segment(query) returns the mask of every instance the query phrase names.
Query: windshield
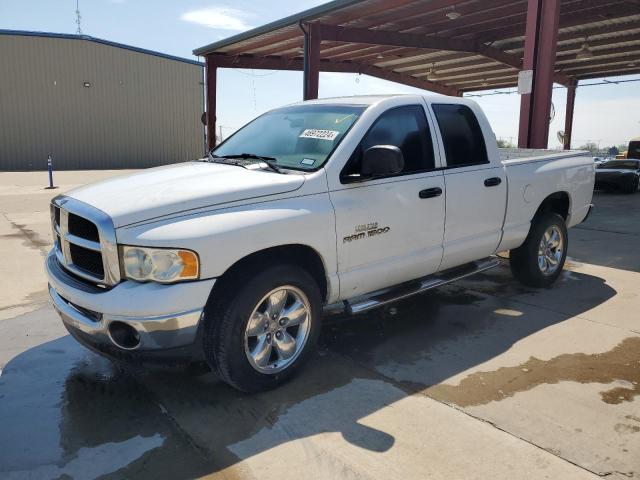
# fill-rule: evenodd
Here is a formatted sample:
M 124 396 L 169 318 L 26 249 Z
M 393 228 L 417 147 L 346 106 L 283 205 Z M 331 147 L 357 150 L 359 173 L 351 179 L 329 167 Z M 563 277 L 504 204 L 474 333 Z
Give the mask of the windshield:
M 265 113 L 241 129 L 213 150 L 213 154 L 220 157 L 231 156 L 245 153 L 265 157 L 272 157 L 274 162 L 280 167 L 302 170 L 314 170 L 321 167 L 365 109 L 365 106 L 323 105 L 302 105 L 282 108 Z
M 600 169 L 622 169 L 635 170 L 640 168 L 640 162 L 634 161 L 623 161 L 617 160 L 619 161 L 610 161 L 599 164 L 597 168 Z

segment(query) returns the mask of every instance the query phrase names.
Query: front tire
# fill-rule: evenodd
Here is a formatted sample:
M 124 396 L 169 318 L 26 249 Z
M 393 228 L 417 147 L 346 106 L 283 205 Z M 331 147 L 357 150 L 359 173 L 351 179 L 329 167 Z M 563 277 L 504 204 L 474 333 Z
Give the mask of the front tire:
M 514 277 L 526 286 L 535 287 L 548 287 L 554 283 L 561 273 L 566 259 L 568 240 L 566 224 L 562 216 L 554 213 L 547 213 L 542 215 L 535 220 L 525 241 L 521 246 L 510 251 L 510 266 Z
M 259 273 L 255 274 L 255 269 L 246 269 L 225 282 L 214 294 L 205 312 L 204 349 L 206 359 L 213 370 L 218 372 L 222 380 L 241 391 L 250 392 L 264 391 L 278 386 L 285 382 L 298 371 L 315 346 L 320 329 L 322 309 L 322 297 L 317 284 L 308 272 L 294 265 L 273 265 L 258 268 Z

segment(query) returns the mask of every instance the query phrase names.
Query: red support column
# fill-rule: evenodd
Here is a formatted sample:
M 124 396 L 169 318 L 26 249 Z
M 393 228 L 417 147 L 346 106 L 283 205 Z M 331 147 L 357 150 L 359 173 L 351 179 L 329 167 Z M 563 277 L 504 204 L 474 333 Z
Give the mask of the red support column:
M 571 147 L 571 142 L 573 122 L 574 107 L 575 103 L 576 90 L 578 85 L 578 81 L 573 78 L 567 88 L 566 111 L 565 117 L 564 144 L 564 150 L 569 150 Z
M 206 56 L 205 62 L 206 74 L 206 132 L 208 149 L 212 149 L 216 144 L 216 105 L 217 73 L 217 66 L 211 56 Z
M 318 99 L 319 80 L 320 48 L 321 38 L 319 25 L 311 23 L 306 25 L 304 49 L 304 91 L 303 100 Z
M 522 94 L 521 101 L 519 135 L 518 144 L 520 148 L 547 148 L 551 100 L 555 62 L 559 19 L 560 0 L 528 0 L 527 18 L 524 49 L 523 70 L 533 70 L 532 90 L 530 94 Z

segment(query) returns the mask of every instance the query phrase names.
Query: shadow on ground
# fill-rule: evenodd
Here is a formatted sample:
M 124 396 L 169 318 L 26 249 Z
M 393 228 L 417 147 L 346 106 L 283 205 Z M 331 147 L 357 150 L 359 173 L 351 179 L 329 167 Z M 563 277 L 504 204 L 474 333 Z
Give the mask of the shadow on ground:
M 340 432 L 346 441 L 373 452 L 385 452 L 394 446 L 394 437 L 358 422 L 363 418 L 413 393 L 424 392 L 453 376 L 503 353 L 519 340 L 567 318 L 560 314 L 515 306 L 493 294 L 523 289 L 496 278 L 475 282 L 475 292 L 452 285 L 400 304 L 392 309 L 350 319 L 330 318 L 323 329 L 318 355 L 305 367 L 304 374 L 278 390 L 258 395 L 243 395 L 224 385 L 209 374 L 196 377 L 156 371 L 144 375 L 125 373 L 114 368 L 111 363 L 83 349 L 67 336 L 26 351 L 8 362 L 0 378 L 0 473 L 3 478 L 95 478 L 99 477 L 188 478 L 216 472 L 281 444 L 325 432 Z M 591 294 L 579 303 L 572 315 L 593 308 L 617 293 L 597 277 L 566 272 L 564 282 L 577 283 Z M 545 291 L 529 292 L 544 297 Z
M 568 254 L 572 257 L 590 264 L 612 267 L 635 272 L 640 272 L 640 210 L 640 193 L 628 194 L 613 192 L 595 191 L 593 198 L 594 208 L 591 215 L 585 222 L 570 230 Z

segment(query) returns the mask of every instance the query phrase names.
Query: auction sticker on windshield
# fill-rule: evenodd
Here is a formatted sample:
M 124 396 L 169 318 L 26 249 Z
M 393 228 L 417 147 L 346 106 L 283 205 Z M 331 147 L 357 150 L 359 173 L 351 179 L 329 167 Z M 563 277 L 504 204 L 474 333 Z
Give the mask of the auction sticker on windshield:
M 337 136 L 341 132 L 337 131 L 318 129 L 305 129 L 299 136 L 299 138 L 307 138 L 320 139 L 324 140 L 333 141 Z

